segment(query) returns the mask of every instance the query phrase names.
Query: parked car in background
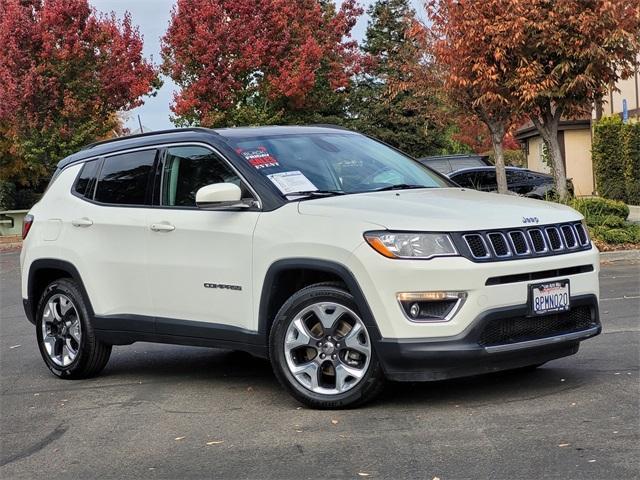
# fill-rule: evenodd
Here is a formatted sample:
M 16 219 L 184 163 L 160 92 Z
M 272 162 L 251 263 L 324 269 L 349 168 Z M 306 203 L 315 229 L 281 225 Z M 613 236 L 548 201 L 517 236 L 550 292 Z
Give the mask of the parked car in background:
M 540 199 L 546 198 L 555 194 L 555 186 L 553 177 L 550 175 L 516 167 L 506 167 L 506 171 L 507 183 L 509 191 L 531 198 Z M 492 166 L 474 168 L 467 168 L 455 171 L 448 174 L 449 178 L 462 187 L 489 192 L 497 191 L 496 167 Z M 568 178 L 567 185 L 570 195 L 573 196 L 574 188 L 572 181 Z
M 467 154 L 455 154 L 453 155 L 432 156 L 420 158 L 418 161 L 424 165 L 429 167 L 445 175 L 448 175 L 455 171 L 468 168 L 478 167 L 493 166 L 493 164 L 489 161 L 489 157 L 485 155 Z

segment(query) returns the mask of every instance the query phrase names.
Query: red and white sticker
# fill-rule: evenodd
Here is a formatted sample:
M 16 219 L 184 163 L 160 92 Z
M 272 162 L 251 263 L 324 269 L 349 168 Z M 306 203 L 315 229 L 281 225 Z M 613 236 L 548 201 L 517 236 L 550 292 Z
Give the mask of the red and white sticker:
M 269 168 L 279 166 L 279 164 L 275 158 L 269 153 L 265 147 L 261 146 L 256 148 L 248 150 L 243 150 L 239 149 L 238 153 L 245 157 L 250 164 L 257 169 Z

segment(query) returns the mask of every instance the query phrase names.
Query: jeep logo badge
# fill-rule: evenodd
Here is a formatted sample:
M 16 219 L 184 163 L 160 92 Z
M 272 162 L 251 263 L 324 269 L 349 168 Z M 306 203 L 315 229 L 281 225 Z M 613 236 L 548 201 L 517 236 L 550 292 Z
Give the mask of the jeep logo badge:
M 535 224 L 539 223 L 539 218 L 537 217 L 523 217 L 522 219 L 522 223 L 524 224 L 528 224 L 535 223 Z

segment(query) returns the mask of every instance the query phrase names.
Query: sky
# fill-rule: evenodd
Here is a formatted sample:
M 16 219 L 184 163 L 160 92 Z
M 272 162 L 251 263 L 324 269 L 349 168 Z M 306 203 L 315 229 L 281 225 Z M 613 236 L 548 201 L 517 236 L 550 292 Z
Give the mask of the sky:
M 144 39 L 144 55 L 156 64 L 161 61 L 160 52 L 160 39 L 166 30 L 170 20 L 171 9 L 175 0 L 89 0 L 90 4 L 95 7 L 97 11 L 105 13 L 114 12 L 118 17 L 122 17 L 127 10 L 131 15 L 133 24 L 137 25 Z M 156 130 L 172 128 L 170 107 L 174 94 L 179 88 L 168 78 L 163 76 L 164 84 L 155 97 L 144 97 L 145 104 L 128 113 L 127 127 L 133 131 L 138 129 L 138 114 L 145 130 Z M 364 36 L 368 19 L 365 13 L 352 31 L 352 36 L 360 42 Z M 410 0 L 416 10 L 420 19 L 425 20 L 423 4 L 422 0 Z M 366 9 L 375 0 L 359 0 L 360 5 Z

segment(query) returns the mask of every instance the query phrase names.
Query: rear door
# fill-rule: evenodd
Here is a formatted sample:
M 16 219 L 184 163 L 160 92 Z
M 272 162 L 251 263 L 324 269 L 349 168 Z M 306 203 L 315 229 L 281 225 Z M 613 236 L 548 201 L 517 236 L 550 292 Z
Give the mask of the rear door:
M 146 241 L 148 234 L 146 219 L 151 202 L 151 189 L 157 158 L 157 150 L 150 149 L 114 155 L 86 163 L 80 173 L 73 188 L 73 212 L 64 233 L 66 237 L 60 245 L 70 251 L 63 258 L 75 257 L 74 262 L 78 267 L 96 315 L 130 318 L 133 330 L 146 323 L 150 332 L 153 328 L 151 319 L 138 318 L 135 327 L 129 315 L 146 316 L 150 310 L 149 293 L 146 282 Z M 128 329 L 128 325 L 118 324 L 110 327 Z
M 164 150 L 162 160 L 159 205 L 151 211 L 147 228 L 149 232 L 147 282 L 150 286 L 153 311 L 157 318 L 157 333 L 164 334 L 202 336 L 215 336 L 228 327 L 250 328 L 253 319 L 251 287 L 253 233 L 260 213 L 258 208 L 240 211 L 232 209 L 215 211 L 199 209 L 194 202 L 198 188 L 214 183 L 231 182 L 241 186 L 243 197 L 256 199 L 229 163 L 210 148 L 201 145 L 170 146 Z

